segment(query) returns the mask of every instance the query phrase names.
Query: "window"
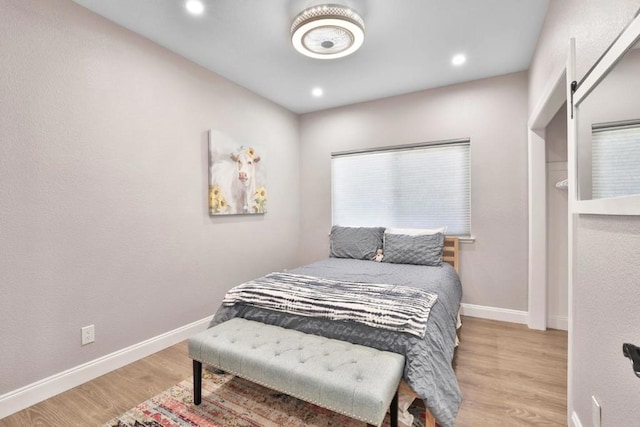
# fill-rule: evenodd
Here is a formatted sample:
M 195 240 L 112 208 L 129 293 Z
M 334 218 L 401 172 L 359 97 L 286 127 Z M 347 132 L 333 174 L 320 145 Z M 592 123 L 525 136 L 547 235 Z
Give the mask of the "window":
M 336 153 L 332 154 L 332 206 L 333 224 L 345 226 L 377 226 L 407 228 L 433 228 L 447 225 L 449 235 L 471 236 L 470 207 L 470 140 L 457 141 L 385 148 L 368 151 Z
M 640 194 L 640 122 L 626 124 L 622 123 L 612 124 L 594 125 L 592 132 L 592 199 L 615 197 L 636 194 Z

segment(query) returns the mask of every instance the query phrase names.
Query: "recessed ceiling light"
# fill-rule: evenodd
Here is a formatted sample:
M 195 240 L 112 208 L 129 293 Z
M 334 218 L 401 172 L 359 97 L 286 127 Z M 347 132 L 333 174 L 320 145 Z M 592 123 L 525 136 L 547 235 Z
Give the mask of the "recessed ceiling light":
M 204 4 L 199 0 L 190 0 L 186 1 L 185 6 L 189 13 L 193 14 L 194 15 L 201 15 L 204 11 Z
M 452 64 L 455 66 L 459 66 L 465 63 L 466 61 L 466 56 L 463 54 L 458 54 L 452 57 Z
M 321 97 L 323 94 L 323 89 L 319 87 L 315 87 L 317 88 L 313 88 L 311 94 L 315 97 Z

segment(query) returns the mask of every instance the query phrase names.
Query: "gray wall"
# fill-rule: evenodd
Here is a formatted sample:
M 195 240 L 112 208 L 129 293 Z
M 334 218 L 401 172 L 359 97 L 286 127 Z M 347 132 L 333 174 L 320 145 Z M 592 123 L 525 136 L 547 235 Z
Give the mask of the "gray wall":
M 301 235 L 300 262 L 309 262 L 328 256 L 328 235 L 331 225 L 331 175 L 330 152 L 469 137 L 471 141 L 472 211 L 472 233 L 476 238 L 475 243 L 461 244 L 461 275 L 464 286 L 464 302 L 487 306 L 527 311 L 527 165 L 526 112 L 527 74 L 523 72 L 437 89 L 431 90 L 305 115 L 301 119 Z
M 248 279 L 294 265 L 299 231 L 298 116 L 109 22 L 67 0 L 1 0 L 0 9 L 0 219 L 0 395 L 11 390 L 213 314 L 227 288 Z M 216 128 L 244 141 L 257 141 L 268 148 L 269 213 L 264 216 L 209 218 L 207 211 L 207 129 Z M 80 347 L 80 327 L 95 323 L 96 343 Z
M 633 376 L 628 362 L 622 358 L 621 346 L 626 340 L 640 344 L 640 310 L 640 288 L 637 281 L 640 276 L 640 237 L 640 220 L 636 217 L 594 216 L 579 216 L 576 226 L 576 252 L 577 260 L 574 289 L 574 309 L 573 352 L 570 364 L 573 381 L 570 385 L 573 395 L 568 403 L 570 411 L 575 411 L 584 426 L 591 425 L 591 396 L 595 395 L 602 404 L 602 423 L 604 427 L 622 426 L 640 418 L 640 381 Z M 569 37 L 576 37 L 578 78 L 581 78 L 636 13 L 639 6 L 637 0 L 618 0 L 614 2 L 603 0 L 567 0 L 551 2 L 530 70 L 529 106 L 530 110 L 538 101 L 547 83 L 546 78 L 566 60 Z
M 546 162 L 548 163 L 567 162 L 568 156 L 568 147 L 567 140 L 568 136 L 567 131 L 567 116 L 566 103 L 562 105 L 562 106 L 552 119 L 545 130 L 545 138 Z

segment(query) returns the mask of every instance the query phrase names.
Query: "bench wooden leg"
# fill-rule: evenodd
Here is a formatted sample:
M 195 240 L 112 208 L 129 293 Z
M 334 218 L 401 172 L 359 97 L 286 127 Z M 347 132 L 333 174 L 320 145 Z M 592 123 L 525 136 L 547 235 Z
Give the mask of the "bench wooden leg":
M 397 427 L 398 425 L 398 392 L 397 390 L 391 402 L 390 409 L 390 427 Z M 367 427 L 376 427 L 372 424 L 367 423 Z
M 398 392 L 396 389 L 396 392 L 392 400 L 390 408 L 390 427 L 397 427 L 398 423 Z
M 202 381 L 202 363 L 193 359 L 193 386 L 194 386 L 193 390 L 194 394 L 193 399 L 195 405 L 199 405 L 201 403 Z

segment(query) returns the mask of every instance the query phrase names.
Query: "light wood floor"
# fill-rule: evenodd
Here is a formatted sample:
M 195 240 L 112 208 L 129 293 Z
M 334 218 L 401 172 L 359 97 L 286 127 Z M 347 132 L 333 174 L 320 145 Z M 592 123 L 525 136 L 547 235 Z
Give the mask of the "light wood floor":
M 461 342 L 454 360 L 454 365 L 464 399 L 461 409 L 456 421 L 456 426 L 472 427 L 497 426 L 567 426 L 566 391 L 567 365 L 567 332 L 558 330 L 534 331 L 522 325 L 464 317 L 460 335 Z
M 461 342 L 454 363 L 464 400 L 455 425 L 462 427 L 566 426 L 566 371 L 567 333 L 562 331 L 532 331 L 521 325 L 464 317 L 460 333 Z M 177 383 L 191 375 L 191 360 L 187 357 L 186 342 L 172 347 L 75 388 L 1 420 L 0 427 L 45 426 L 99 426 L 128 409 Z

